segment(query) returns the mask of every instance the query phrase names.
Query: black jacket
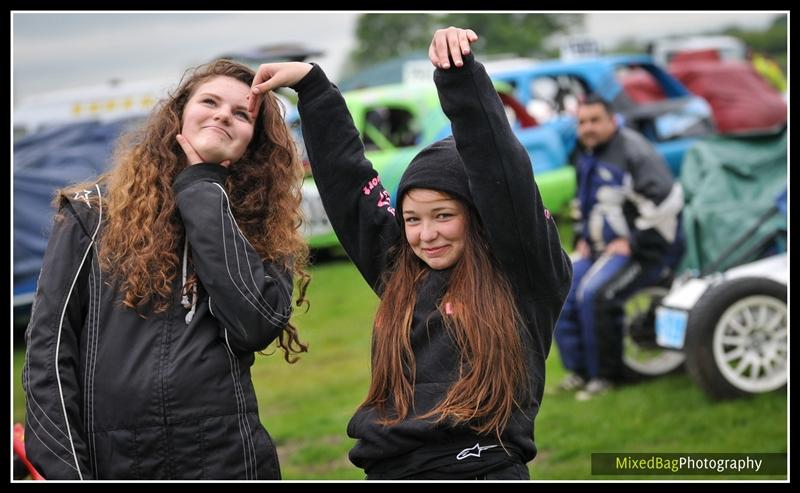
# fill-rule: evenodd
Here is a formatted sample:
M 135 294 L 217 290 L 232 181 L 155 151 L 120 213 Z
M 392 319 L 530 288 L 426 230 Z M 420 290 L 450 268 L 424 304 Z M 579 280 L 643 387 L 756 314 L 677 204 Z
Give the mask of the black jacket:
M 214 163 L 188 166 L 175 180 L 174 189 L 200 284 L 195 314 L 188 325 L 185 320 L 188 310 L 181 305 L 181 271 L 173 283 L 173 302 L 165 313 L 138 313 L 122 306 L 118 282 L 99 269 L 97 241 L 103 233 L 104 204 L 84 199 L 100 193 L 99 186 L 64 202 L 50 236 L 26 338 L 27 350 L 23 377 L 27 400 L 26 454 L 46 479 L 273 479 L 281 477 L 275 447 L 260 422 L 250 372 L 255 352 L 264 348 L 281 332 L 291 313 L 291 274 L 281 266 L 263 262 L 236 225 L 223 185 L 228 170 Z
M 508 454 L 494 436 L 479 436 L 465 427 L 437 426 L 415 418 L 438 404 L 458 377 L 458 349 L 443 328 L 437 304 L 448 287 L 449 271 L 430 271 L 418 293 L 412 325 L 411 341 L 416 363 L 415 412 L 397 425 L 388 427 L 377 424 L 374 409 L 358 410 L 348 426 L 348 435 L 359 440 L 349 454 L 352 462 L 366 471 L 369 478 L 472 477 L 506 462 L 526 463 L 534 458 L 533 423 L 543 395 L 545 360 L 551 345 L 553 329 L 571 284 L 572 265 L 560 244 L 555 224 L 543 206 L 534 180 L 529 156 L 514 135 L 495 90 L 482 65 L 468 55 L 463 67 L 434 72 L 442 107 L 452 123 L 457 148 L 467 168 L 472 199 L 480 215 L 493 252 L 512 284 L 524 323 L 519 327 L 532 380 L 531 397 L 514 413 L 502 438 Z M 325 209 L 344 248 L 371 287 L 380 295 L 381 277 L 388 264 L 387 250 L 401 239 L 400 226 L 374 169 L 365 157 L 363 147 L 341 94 L 317 65 L 297 86 L 304 139 Z

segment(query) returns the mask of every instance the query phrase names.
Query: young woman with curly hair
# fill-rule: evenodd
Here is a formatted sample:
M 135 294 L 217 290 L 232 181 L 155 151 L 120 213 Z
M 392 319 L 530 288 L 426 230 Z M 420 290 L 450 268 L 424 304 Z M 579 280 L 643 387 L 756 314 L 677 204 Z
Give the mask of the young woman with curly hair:
M 309 277 L 305 271 L 308 251 L 300 233 L 302 167 L 276 97 L 264 98 L 253 112 L 248 111 L 249 91 L 255 72 L 237 63 L 221 60 L 196 68 L 157 109 L 142 128 L 126 137 L 116 151 L 112 170 L 93 181 L 59 191 L 55 202 L 59 209 L 46 251 L 26 340 L 27 350 L 23 381 L 27 396 L 26 448 L 33 465 L 48 479 L 280 479 L 276 449 L 260 421 L 250 371 L 255 355 L 275 340 L 289 363 L 307 349 L 290 323 L 293 277 L 298 278 L 298 305 L 303 302 Z

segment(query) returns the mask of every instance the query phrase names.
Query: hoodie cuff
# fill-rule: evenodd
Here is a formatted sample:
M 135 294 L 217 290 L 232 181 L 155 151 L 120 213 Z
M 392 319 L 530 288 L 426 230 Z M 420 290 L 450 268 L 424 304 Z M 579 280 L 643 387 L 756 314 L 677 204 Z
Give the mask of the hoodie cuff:
M 451 56 L 449 57 L 450 67 L 449 69 L 442 69 L 437 67 L 434 72 L 434 76 L 445 76 L 457 74 L 466 71 L 472 71 L 475 66 L 479 62 L 476 62 L 473 52 L 467 55 L 462 55 L 463 64 L 461 67 L 457 67 L 454 63 Z
M 299 100 L 306 102 L 321 94 L 332 85 L 323 70 L 319 65 L 312 63 L 313 67 L 298 83 L 290 87 L 297 92 Z
M 230 172 L 229 169 L 219 164 L 211 163 L 201 163 L 188 166 L 177 175 L 173 183 L 173 191 L 177 194 L 184 190 L 193 184 L 200 181 L 208 181 L 218 183 L 224 186 L 225 181 Z

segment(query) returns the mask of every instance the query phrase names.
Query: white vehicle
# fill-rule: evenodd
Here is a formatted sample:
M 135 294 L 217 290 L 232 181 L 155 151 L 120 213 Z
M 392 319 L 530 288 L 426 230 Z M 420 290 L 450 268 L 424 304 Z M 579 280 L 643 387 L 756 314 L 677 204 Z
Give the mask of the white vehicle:
M 89 121 L 111 121 L 146 116 L 157 102 L 166 95 L 168 90 L 175 84 L 174 80 L 145 80 L 132 82 L 111 81 L 107 84 L 55 91 L 31 96 L 14 105 L 13 120 L 15 140 L 24 136 L 52 126 Z
M 92 121 L 108 122 L 132 118 L 145 118 L 157 103 L 176 87 L 176 81 L 171 80 L 147 80 L 124 82 L 112 81 L 107 84 L 50 92 L 28 97 L 16 104 L 13 112 L 14 140 L 46 128 L 65 124 Z M 285 96 L 275 93 L 286 109 L 293 106 Z
M 777 215 L 786 213 L 786 192 L 782 193 L 771 207 L 697 275 L 688 272 L 672 281 L 668 289 L 665 283 L 639 290 L 626 302 L 623 332 L 624 348 L 623 356 L 624 368 L 629 378 L 655 377 L 675 371 L 685 366 L 695 383 L 712 399 L 725 399 L 773 391 L 786 385 L 788 360 L 788 312 L 787 307 L 788 253 L 776 253 L 785 239 L 786 230 L 778 225 L 761 238 L 756 232 Z M 726 270 L 720 271 L 721 265 L 734 265 Z M 744 264 L 750 257 L 759 259 Z
M 159 100 L 167 95 L 168 91 L 177 87 L 177 81 L 173 79 L 165 79 L 130 81 L 121 81 L 116 79 L 103 84 L 43 93 L 28 97 L 13 105 L 14 140 L 42 129 L 58 125 L 88 121 L 100 121 L 105 122 L 146 116 Z M 256 47 L 250 50 L 225 53 L 216 57 L 235 60 L 248 65 L 255 69 L 259 64 L 271 61 L 302 61 L 309 57 L 323 55 L 321 51 L 308 49 L 298 44 L 280 44 L 276 45 Z M 285 96 L 275 93 L 283 103 L 285 108 L 293 106 Z
M 773 391 L 787 384 L 788 339 L 788 313 L 787 306 L 788 260 L 786 253 L 776 255 L 704 277 L 675 279 L 670 288 L 655 286 L 641 289 L 625 303 L 626 314 L 623 334 L 624 346 L 623 360 L 626 377 L 630 380 L 661 376 L 680 370 L 685 366 L 694 382 L 712 399 L 726 399 Z
M 787 286 L 788 282 L 788 256 L 784 253 L 739 266 L 722 273 L 675 283 L 656 311 L 655 329 L 657 342 L 660 346 L 680 350 L 685 354 L 687 368 L 694 381 L 711 397 L 721 399 L 773 391 L 787 384 L 788 334 Z

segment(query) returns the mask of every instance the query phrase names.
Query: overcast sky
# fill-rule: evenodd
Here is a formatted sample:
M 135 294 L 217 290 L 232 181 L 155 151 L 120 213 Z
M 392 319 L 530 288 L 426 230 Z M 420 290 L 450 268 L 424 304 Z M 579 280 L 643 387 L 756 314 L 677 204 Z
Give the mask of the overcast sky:
M 354 31 L 358 12 L 328 12 L 312 13 L 264 12 L 206 13 L 60 13 L 16 12 L 12 14 L 13 42 L 12 64 L 14 100 L 31 95 L 60 89 L 99 84 L 112 79 L 135 80 L 160 78 L 177 80 L 187 67 L 202 63 L 223 52 L 279 43 L 297 42 L 326 53 L 316 59 L 334 80 L 338 77 L 348 53 L 354 45 Z M 652 13 L 598 13 L 586 14 L 585 32 L 608 47 L 625 38 L 647 40 L 668 35 L 697 33 L 734 25 L 749 28 L 765 28 L 779 14 L 762 12 Z

